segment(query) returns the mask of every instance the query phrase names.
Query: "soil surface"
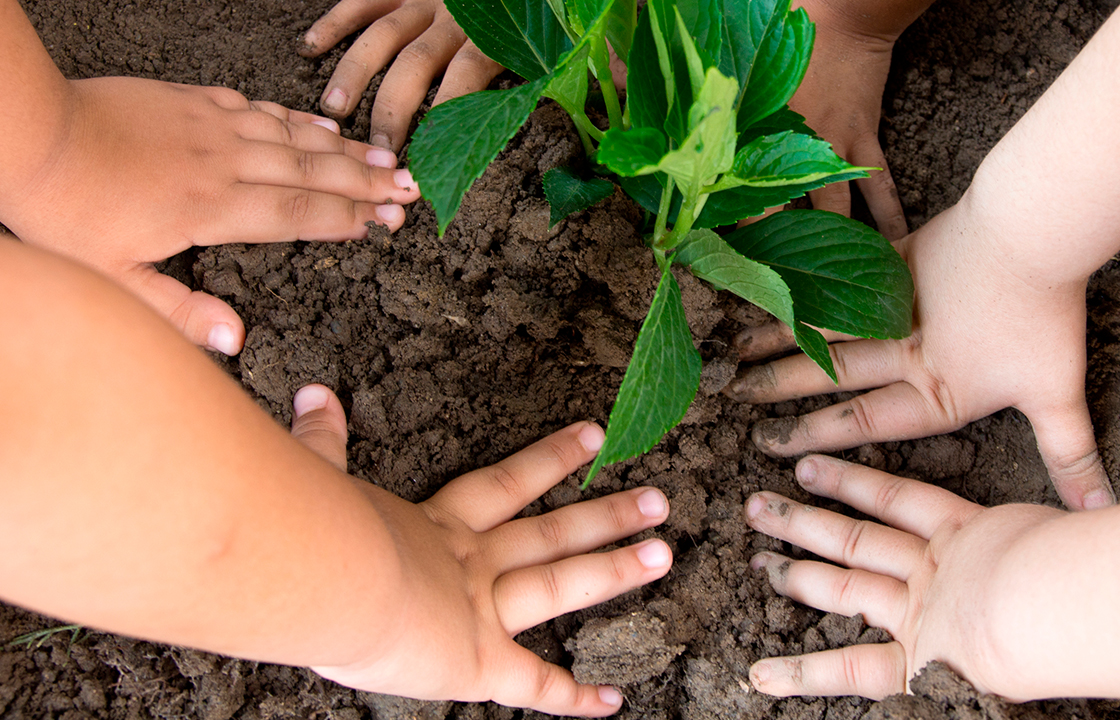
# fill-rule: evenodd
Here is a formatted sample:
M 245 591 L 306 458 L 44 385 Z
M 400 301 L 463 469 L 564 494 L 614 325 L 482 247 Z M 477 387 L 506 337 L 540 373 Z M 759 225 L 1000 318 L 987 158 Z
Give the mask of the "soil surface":
M 169 262 L 167 271 L 234 304 L 250 331 L 240 358 L 219 361 L 280 422 L 287 423 L 293 391 L 312 380 L 336 388 L 351 416 L 351 471 L 409 499 L 422 499 L 454 476 L 497 459 L 570 422 L 590 417 L 604 424 L 655 281 L 652 260 L 639 239 L 640 213 L 620 194 L 551 230 L 540 184 L 542 172 L 579 157 L 579 141 L 564 114 L 545 103 L 477 185 L 443 240 L 426 203 L 414 205 L 402 232 L 352 243 L 222 247 L 190 252 Z M 588 680 L 622 684 L 627 698 L 623 718 L 842 720 L 861 718 L 1104 718 L 1120 716 L 1120 704 L 1074 700 L 1013 706 L 977 694 L 943 666 L 931 666 L 913 685 L 914 694 L 873 703 L 853 698 L 776 700 L 750 691 L 746 671 L 754 659 L 885 639 L 861 621 L 812 611 L 776 595 L 746 563 L 753 552 L 780 544 L 748 530 L 740 518 L 743 500 L 763 487 L 807 499 L 792 481 L 791 462 L 765 458 L 749 442 L 750 428 L 761 418 L 795 415 L 832 401 L 821 399 L 767 406 L 737 405 L 718 392 L 737 370 L 728 352 L 735 331 L 765 321 L 764 314 L 682 276 L 685 300 L 696 338 L 708 364 L 698 399 L 679 428 L 642 458 L 603 470 L 591 495 L 652 483 L 670 496 L 672 515 L 654 534 L 670 542 L 678 559 L 667 579 L 524 633 L 520 642 Z M 1111 0 L 941 0 L 899 42 L 884 104 L 883 139 L 912 228 L 957 201 L 982 157 L 1056 77 L 1116 4 Z M 319 679 L 307 670 L 240 661 L 97 633 L 72 642 L 66 632 L 33 649 L 0 648 L 0 717 L 162 718 L 507 719 L 537 715 L 491 705 L 428 703 L 355 692 Z M 331 5 L 331 0 L 149 0 L 25 0 L 24 5 L 63 72 L 70 77 L 123 74 L 235 88 L 248 96 L 312 112 L 342 49 L 316 61 L 297 57 L 294 39 Z M 984 504 L 1021 501 L 1057 504 L 1024 416 L 1007 410 L 945 437 L 863 446 L 843 456 L 892 472 L 931 480 Z M 1120 341 L 1120 268 L 1113 263 L 1097 274 L 1090 288 L 1090 401 L 1106 466 L 1114 478 L 1120 473 Z M 57 622 L 0 605 L 0 642 Z M 529 508 L 533 514 L 585 498 L 572 478 Z M 375 81 L 346 133 L 364 139 Z

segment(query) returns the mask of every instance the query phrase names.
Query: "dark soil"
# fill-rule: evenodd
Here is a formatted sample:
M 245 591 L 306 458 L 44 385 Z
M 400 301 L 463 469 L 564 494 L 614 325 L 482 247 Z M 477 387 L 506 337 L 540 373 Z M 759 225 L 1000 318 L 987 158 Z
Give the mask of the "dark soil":
M 443 240 L 425 203 L 416 204 L 402 232 L 341 245 L 227 246 L 188 253 L 169 262 L 168 271 L 233 303 L 250 328 L 245 352 L 223 365 L 282 423 L 290 419 L 290 398 L 301 384 L 318 381 L 337 389 L 351 415 L 351 471 L 409 499 L 423 499 L 446 481 L 580 418 L 605 421 L 655 281 L 652 262 L 639 237 L 640 213 L 621 195 L 550 230 L 539 179 L 544 171 L 579 155 L 579 142 L 565 116 L 544 104 L 474 189 Z M 653 533 L 672 544 L 678 561 L 667 579 L 522 634 L 522 643 L 589 680 L 624 684 L 624 718 L 843 720 L 859 718 L 1106 718 L 1120 716 L 1117 703 L 1068 701 L 1012 706 L 977 694 L 944 667 L 931 667 L 913 686 L 915 694 L 875 703 L 849 698 L 776 700 L 750 691 L 746 668 L 759 657 L 883 640 L 884 634 L 853 619 L 811 611 L 777 595 L 746 565 L 751 553 L 780 544 L 747 530 L 740 517 L 743 500 L 762 487 L 808 499 L 792 482 L 791 463 L 759 455 L 748 438 L 755 421 L 825 406 L 827 399 L 765 406 L 737 405 L 717 392 L 736 372 L 729 341 L 740 327 L 765 321 L 764 314 L 682 276 L 686 306 L 708 366 L 699 397 L 680 427 L 649 455 L 602 472 L 591 495 L 649 483 L 666 491 L 674 509 L 668 522 Z M 883 140 L 913 227 L 957 200 L 982 157 L 1054 79 L 1113 8 L 1110 0 L 942 0 L 900 42 L 884 105 Z M 68 632 L 35 649 L 0 649 L 0 715 L 6 718 L 358 718 L 512 718 L 536 715 L 497 706 L 426 703 L 355 692 L 321 680 L 308 671 L 234 660 L 96 633 L 71 645 Z M 25 7 L 63 71 L 70 77 L 121 74 L 233 87 L 249 96 L 311 111 L 342 50 L 313 61 L 295 55 L 295 39 L 332 0 L 150 0 L 25 0 Z M 900 474 L 932 480 L 981 503 L 1056 502 L 1024 417 L 1008 410 L 946 437 L 860 447 L 844 456 Z M 1120 269 L 1112 263 L 1090 285 L 1090 398 L 1107 469 L 1120 473 L 1120 341 Z M 17 609 L 0 606 L 0 641 L 56 623 Z M 535 514 L 585 497 L 572 479 L 529 508 Z M 365 138 L 374 83 L 347 134 Z

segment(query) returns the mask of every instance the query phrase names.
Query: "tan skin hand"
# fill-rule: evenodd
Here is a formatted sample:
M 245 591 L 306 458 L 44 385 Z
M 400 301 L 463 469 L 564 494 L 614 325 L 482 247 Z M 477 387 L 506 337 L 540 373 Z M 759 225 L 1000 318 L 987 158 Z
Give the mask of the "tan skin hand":
M 564 613 L 594 605 L 664 575 L 672 563 L 671 551 L 658 539 L 599 554 L 591 551 L 662 523 L 668 514 L 668 502 L 657 489 L 640 488 L 568 506 L 538 517 L 513 519 L 521 509 L 592 458 L 603 440 L 602 430 L 591 423 L 579 423 L 558 432 L 494 466 L 471 472 L 448 484 L 428 501 L 414 505 L 362 483 L 391 526 L 408 529 L 398 535 L 398 546 L 412 570 L 403 574 L 410 602 L 397 626 L 408 630 L 385 640 L 382 651 L 344 667 L 315 668 L 322 676 L 356 688 L 426 699 L 485 700 L 562 715 L 603 716 L 617 712 L 623 698 L 614 687 L 578 684 L 568 671 L 546 662 L 511 639 L 518 633 Z M 323 386 L 301 388 L 294 401 L 293 435 L 338 467 L 345 470 L 345 415 L 336 397 Z
M 842 502 L 885 523 L 857 520 L 764 491 L 749 498 L 745 508 L 746 521 L 755 530 L 806 549 L 835 564 L 792 559 L 773 552 L 761 552 L 751 559 L 752 569 L 765 569 L 776 592 L 822 610 L 850 616 L 862 614 L 868 624 L 888 630 L 895 640 L 889 643 L 857 645 L 794 657 L 763 659 L 751 666 L 750 679 L 756 690 L 774 695 L 859 695 L 875 699 L 906 692 L 908 681 L 931 660 L 944 661 L 981 691 L 1017 700 L 1062 696 L 1061 680 L 1039 681 L 1052 672 L 1054 660 L 1041 651 L 1034 656 L 1011 648 L 1007 638 L 1017 636 L 1029 645 L 1032 632 L 1047 638 L 1046 628 L 1020 626 L 1007 634 L 999 623 L 1009 550 L 1027 534 L 1069 514 L 1044 506 L 1017 505 L 983 508 L 942 489 L 828 457 L 811 455 L 797 465 L 796 480 L 811 493 Z M 1053 618 L 1055 625 L 1064 628 L 1067 618 Z
M 353 113 L 371 79 L 385 67 L 389 68 L 378 89 L 371 115 L 370 142 L 396 153 L 403 146 L 412 119 L 436 77 L 444 73 L 434 104 L 486 88 L 503 68 L 482 54 L 469 40 L 440 0 L 342 0 L 302 35 L 299 53 L 307 57 L 317 57 L 335 46 L 348 35 L 360 30 L 361 34 L 343 56 L 322 94 L 319 107 L 329 116 L 341 119 Z
M 364 237 L 370 222 L 398 229 L 405 219 L 402 205 L 419 199 L 419 189 L 405 170 L 393 170 L 397 159 L 384 150 L 341 138 L 333 121 L 268 103 L 252 103 L 231 89 L 184 86 L 133 78 L 101 78 L 69 82 L 65 117 L 41 164 L 21 170 L 25 179 L 3 203 L 3 222 L 24 241 L 80 260 L 123 284 L 172 321 L 195 343 L 232 355 L 241 349 L 246 331 L 236 313 L 225 303 L 156 272 L 151 265 L 189 248 L 235 242 L 322 240 L 338 241 Z
M 803 354 L 746 369 L 724 392 L 743 402 L 766 403 L 832 392 L 870 390 L 866 395 L 799 417 L 761 421 L 752 432 L 755 443 L 766 454 L 789 457 L 817 451 L 834 451 L 872 442 L 909 439 L 950 432 L 1008 406 L 1020 409 L 1032 423 L 1043 459 L 1061 498 L 1072 510 L 1100 507 L 1114 503 L 1111 486 L 1101 464 L 1084 395 L 1086 310 L 1084 281 L 1063 284 L 1039 282 L 1009 266 L 1015 253 L 990 240 L 999 233 L 967 220 L 968 194 L 963 201 L 898 244 L 913 273 L 916 296 L 912 336 L 903 340 L 856 340 L 830 345 L 839 380 L 837 386 Z M 740 340 L 748 359 L 758 359 L 757 353 L 789 347 L 788 333 L 773 324 L 745 332 Z

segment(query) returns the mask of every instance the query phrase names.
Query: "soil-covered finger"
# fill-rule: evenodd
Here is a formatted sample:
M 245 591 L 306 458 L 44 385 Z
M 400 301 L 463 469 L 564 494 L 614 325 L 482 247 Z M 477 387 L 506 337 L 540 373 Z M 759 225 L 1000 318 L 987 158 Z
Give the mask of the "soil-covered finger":
M 757 691 L 781 697 L 796 696 L 860 696 L 877 699 L 906 692 L 906 663 L 905 650 L 899 642 L 859 645 L 798 656 L 765 659 L 755 663 L 749 671 L 751 683 Z
M 399 6 L 399 0 L 342 0 L 320 18 L 301 36 L 298 50 L 300 54 L 306 57 L 315 57 L 327 51 L 348 35 L 370 24 Z
M 486 89 L 494 78 L 502 72 L 503 68 L 480 51 L 471 41 L 467 40 L 455 54 L 448 66 L 432 105 L 438 105 L 451 99 Z
M 755 362 L 796 348 L 796 342 L 791 329 L 782 322 L 773 322 L 762 326 L 744 329 L 737 334 L 733 342 L 738 352 L 740 360 L 744 362 Z M 859 338 L 828 330 L 818 329 L 829 343 Z

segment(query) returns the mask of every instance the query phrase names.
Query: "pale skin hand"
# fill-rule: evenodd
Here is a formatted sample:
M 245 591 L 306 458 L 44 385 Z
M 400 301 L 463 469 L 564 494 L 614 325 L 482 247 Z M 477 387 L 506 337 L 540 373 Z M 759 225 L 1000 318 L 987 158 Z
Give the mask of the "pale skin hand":
M 1109 154 L 1120 149 L 1112 120 L 1120 110 L 1120 83 L 1112 70 L 1120 59 L 1120 15 L 1114 15 L 1055 84 L 988 156 L 962 201 L 896 245 L 912 270 L 916 293 L 913 336 L 901 341 L 858 340 L 830 346 L 840 383 L 836 386 L 805 356 L 790 357 L 747 370 L 728 387 L 728 394 L 742 401 L 760 403 L 837 391 L 877 390 L 800 418 L 764 421 L 754 428 L 754 441 L 764 453 L 785 456 L 853 447 L 869 442 L 907 439 L 952 431 L 999 409 L 1016 406 L 1031 420 L 1042 457 L 1061 498 L 1072 509 L 1098 508 L 1116 501 L 1099 459 L 1084 393 L 1086 279 L 1120 247 L 1120 173 Z M 745 331 L 738 340 L 743 360 L 757 360 L 791 345 L 788 331 L 773 325 Z
M 343 56 L 322 94 L 320 106 L 325 115 L 341 119 L 353 113 L 371 79 L 385 67 L 390 67 L 379 87 L 371 113 L 370 143 L 397 153 L 404 144 L 410 123 L 436 76 L 444 74 L 433 105 L 485 88 L 502 70 L 501 66 L 488 58 L 470 41 L 440 0 L 342 0 L 302 35 L 299 53 L 307 57 L 316 57 L 331 49 L 349 34 L 362 30 L 361 34 Z
M 250 102 L 232 89 L 184 86 L 133 78 L 102 78 L 69 82 L 59 74 L 17 4 L 9 0 L 0 3 L 0 66 L 7 68 L 0 89 L 6 101 L 0 113 L 0 147 L 8 161 L 0 171 L 0 220 L 22 240 L 78 259 L 123 284 L 167 317 L 193 342 L 232 355 L 242 348 L 245 330 L 236 313 L 225 303 L 155 272 L 151 265 L 193 246 L 238 242 L 353 239 L 366 236 L 368 221 L 397 230 L 405 220 L 402 205 L 419 199 L 419 190 L 406 170 L 395 170 L 396 158 L 389 151 L 340 138 L 336 122 L 269 103 Z
M 1120 508 L 1074 515 L 1044 506 L 1014 505 L 986 509 L 939 488 L 824 456 L 809 456 L 797 464 L 796 479 L 809 492 L 844 503 L 886 524 L 856 520 L 763 491 L 749 498 L 744 511 L 751 528 L 806 549 L 840 566 L 814 561 L 797 561 L 773 552 L 761 552 L 751 559 L 752 569 L 765 569 L 776 592 L 822 610 L 852 616 L 861 613 L 868 624 L 891 632 L 894 642 L 853 646 L 794 657 L 763 659 L 751 666 L 750 679 L 756 690 L 774 695 L 859 695 L 875 699 L 906 692 L 908 681 L 931 660 L 944 661 L 979 690 L 1019 701 L 1056 697 L 1120 697 L 1115 643 L 1120 640 L 1110 609 L 1120 583 L 1115 542 L 1120 534 Z

